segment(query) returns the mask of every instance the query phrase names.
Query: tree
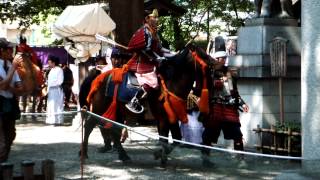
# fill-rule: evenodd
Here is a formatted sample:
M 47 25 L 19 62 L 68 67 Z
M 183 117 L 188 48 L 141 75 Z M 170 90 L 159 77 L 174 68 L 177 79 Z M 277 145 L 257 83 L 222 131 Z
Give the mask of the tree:
M 212 31 L 226 31 L 230 35 L 235 35 L 238 28 L 244 23 L 245 17 L 241 16 L 241 14 L 248 14 L 253 11 L 253 4 L 248 0 L 171 0 L 176 4 L 183 7 L 189 11 L 181 17 L 165 17 L 161 18 L 161 37 L 167 41 L 173 48 L 179 49 L 198 32 L 205 32 L 207 35 L 207 42 Z M 124 37 L 115 37 L 119 42 L 125 44 L 129 41 L 129 37 L 140 24 L 138 21 L 141 11 L 141 6 L 142 0 L 12 0 L 0 2 L 0 10 L 1 14 L 0 18 L 3 22 L 6 20 L 19 20 L 21 27 L 27 27 L 34 23 L 38 24 L 42 21 L 47 18 L 49 14 L 58 15 L 69 5 L 78 5 L 94 3 L 110 3 L 113 8 L 118 10 L 111 12 L 111 17 L 115 20 L 118 26 L 116 32 Z M 222 23 L 218 24 L 213 21 L 219 19 Z M 136 16 L 133 20 L 131 15 L 135 14 Z M 225 25 L 221 25 L 223 22 Z
M 107 0 L 12 0 L 8 1 L 0 1 L 0 10 L 1 14 L 0 18 L 3 23 L 7 20 L 11 21 L 18 20 L 21 27 L 28 27 L 32 24 L 38 24 L 42 21 L 47 18 L 49 14 L 55 15 L 59 15 L 68 5 L 75 5 L 88 4 L 98 2 L 107 2 Z
M 194 36 L 194 33 L 202 32 L 206 32 L 208 42 L 211 32 L 219 32 L 223 31 L 228 32 L 229 35 L 235 35 L 238 28 L 244 24 L 245 17 L 239 14 L 248 14 L 253 12 L 253 4 L 248 0 L 204 0 L 200 1 L 194 0 L 175 0 L 176 4 L 183 7 L 187 9 L 187 13 L 180 17 L 163 17 L 161 20 L 163 37 L 168 40 L 171 45 L 174 45 L 175 48 L 180 49 L 182 44 L 184 44 Z M 213 22 L 216 20 L 220 20 L 222 23 L 218 24 Z M 176 26 L 180 27 L 180 31 L 177 30 Z M 181 36 L 184 42 L 181 44 Z M 221 25 L 223 23 L 226 25 Z M 178 38 L 177 33 L 179 36 Z

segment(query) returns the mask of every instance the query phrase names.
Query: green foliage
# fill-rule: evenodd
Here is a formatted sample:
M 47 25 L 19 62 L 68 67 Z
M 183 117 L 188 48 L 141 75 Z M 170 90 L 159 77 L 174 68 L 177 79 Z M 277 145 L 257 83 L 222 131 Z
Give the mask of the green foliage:
M 58 39 L 60 40 L 57 39 L 55 40 L 50 44 L 54 46 L 60 45 L 63 45 L 63 39 Z
M 209 36 L 213 32 L 227 32 L 231 36 L 235 35 L 238 28 L 244 24 L 245 17 L 239 14 L 248 14 L 253 11 L 253 4 L 248 0 L 176 0 L 174 1 L 177 5 L 186 9 L 187 13 L 180 17 L 164 17 L 160 18 L 162 26 L 161 29 L 162 37 L 166 39 L 172 46 L 178 49 L 181 44 L 185 43 L 191 39 L 199 32 L 206 32 Z M 225 23 L 214 23 L 215 20 L 219 20 Z M 173 27 L 175 26 L 179 26 L 179 29 Z M 179 32 L 179 37 L 175 36 Z
M 244 17 L 239 14 L 244 13 L 248 13 L 253 12 L 253 4 L 248 0 L 172 0 L 173 3 L 186 9 L 187 11 L 182 17 L 163 17 L 160 19 L 162 26 L 160 27 L 161 37 L 168 47 L 170 43 L 171 49 L 181 49 L 185 43 L 194 37 L 199 32 L 204 32 L 209 35 L 213 32 L 227 31 L 229 35 L 235 35 L 236 31 L 244 23 Z M 1 22 L 18 20 L 21 28 L 29 27 L 32 24 L 39 24 L 48 18 L 49 15 L 58 15 L 69 5 L 75 5 L 106 2 L 111 0 L 12 0 L 0 2 L 0 10 L 1 14 L 0 18 Z M 49 36 L 51 32 L 45 29 L 43 31 L 45 35 Z M 214 20 L 219 20 L 224 23 L 213 22 Z
M 8 20 L 11 21 L 18 20 L 21 27 L 28 27 L 32 24 L 38 24 L 42 21 L 46 19 L 50 15 L 57 15 L 61 13 L 68 5 L 74 5 L 87 4 L 97 2 L 99 2 L 98 0 L 10 0 L 8 1 L 0 2 L 0 10 L 1 14 L 0 19 L 3 23 Z M 104 2 L 106 1 L 99 1 Z
M 290 127 L 291 131 L 300 132 L 301 130 L 301 124 L 296 122 L 284 122 L 284 124 L 280 124 L 280 122 L 277 122 L 275 127 L 276 127 L 277 130 L 282 130 L 284 131 L 289 129 Z

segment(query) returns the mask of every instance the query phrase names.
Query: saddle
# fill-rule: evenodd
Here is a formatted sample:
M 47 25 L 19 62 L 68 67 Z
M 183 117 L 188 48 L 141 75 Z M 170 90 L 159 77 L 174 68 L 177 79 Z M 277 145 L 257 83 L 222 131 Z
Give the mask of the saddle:
M 133 72 L 128 72 L 127 75 L 127 88 L 139 88 L 140 86 L 139 82 L 138 82 L 137 78 Z
M 118 91 L 118 95 L 117 99 L 122 102 L 126 103 L 130 101 L 141 88 L 141 87 L 138 82 L 136 77 L 133 72 L 128 72 L 124 74 L 124 79 L 122 82 L 119 86 Z M 106 79 L 106 87 L 105 96 L 109 97 L 113 97 L 114 93 L 115 84 L 114 83 L 111 76 L 108 76 Z

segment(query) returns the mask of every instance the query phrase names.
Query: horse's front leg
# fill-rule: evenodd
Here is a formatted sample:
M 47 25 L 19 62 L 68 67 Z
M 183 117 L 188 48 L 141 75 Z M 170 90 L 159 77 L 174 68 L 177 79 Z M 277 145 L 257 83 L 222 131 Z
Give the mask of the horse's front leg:
M 175 141 L 171 144 L 167 142 L 162 145 L 163 148 L 162 161 L 166 160 L 168 155 L 173 151 L 176 146 L 180 145 L 180 143 Z M 173 124 L 169 124 L 169 129 L 171 133 L 172 137 L 172 139 L 179 140 L 181 140 L 182 137 L 179 124 L 178 122 L 177 122 Z M 165 161 L 164 163 L 166 163 Z M 168 135 L 167 136 L 168 138 Z
M 117 150 L 118 152 L 118 156 L 119 160 L 120 160 L 125 163 L 130 162 L 131 160 L 131 159 L 127 154 L 127 153 L 123 147 L 121 143 L 121 139 L 123 138 L 123 133 L 125 133 L 123 128 L 115 127 L 113 127 L 112 130 L 112 134 L 114 146 Z
M 168 139 L 162 138 L 161 137 L 159 138 L 159 142 L 161 146 L 161 148 L 160 149 L 155 151 L 154 154 L 154 156 L 155 160 L 161 159 L 161 166 L 165 167 L 167 162 L 167 155 L 172 151 L 168 142 Z M 168 120 L 161 118 L 158 121 L 158 132 L 160 136 L 165 137 L 168 138 L 169 133 L 170 129 L 170 125 Z

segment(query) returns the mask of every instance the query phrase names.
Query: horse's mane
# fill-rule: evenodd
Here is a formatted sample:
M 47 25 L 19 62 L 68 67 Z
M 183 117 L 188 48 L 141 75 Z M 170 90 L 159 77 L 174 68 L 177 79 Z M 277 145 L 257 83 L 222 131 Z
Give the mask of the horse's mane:
M 206 62 L 208 66 L 209 66 L 213 65 L 214 61 L 214 60 L 211 56 L 207 54 L 205 50 L 198 46 L 194 44 L 190 44 L 186 46 L 188 47 L 187 48 L 191 50 L 196 52 L 199 57 Z
M 186 59 L 188 55 L 189 51 L 187 48 L 185 48 L 174 56 L 172 57 L 170 57 L 160 63 L 158 70 L 159 73 L 166 79 L 172 77 L 174 73 L 174 71 L 176 71 L 179 69 L 183 68 L 186 62 Z
M 198 56 L 207 64 L 209 69 L 213 68 L 214 66 L 214 62 L 215 62 L 213 58 L 205 52 L 205 50 L 198 46 L 193 43 L 189 44 L 177 54 L 175 56 L 168 58 L 164 61 L 160 63 L 160 65 L 158 69 L 158 71 L 165 79 L 168 78 L 172 77 L 174 75 L 174 71 L 178 71 L 184 68 L 186 68 L 185 65 L 191 62 L 185 59 L 189 58 L 189 60 L 191 60 L 191 56 L 190 59 L 188 56 L 190 52 L 191 51 L 195 51 Z

